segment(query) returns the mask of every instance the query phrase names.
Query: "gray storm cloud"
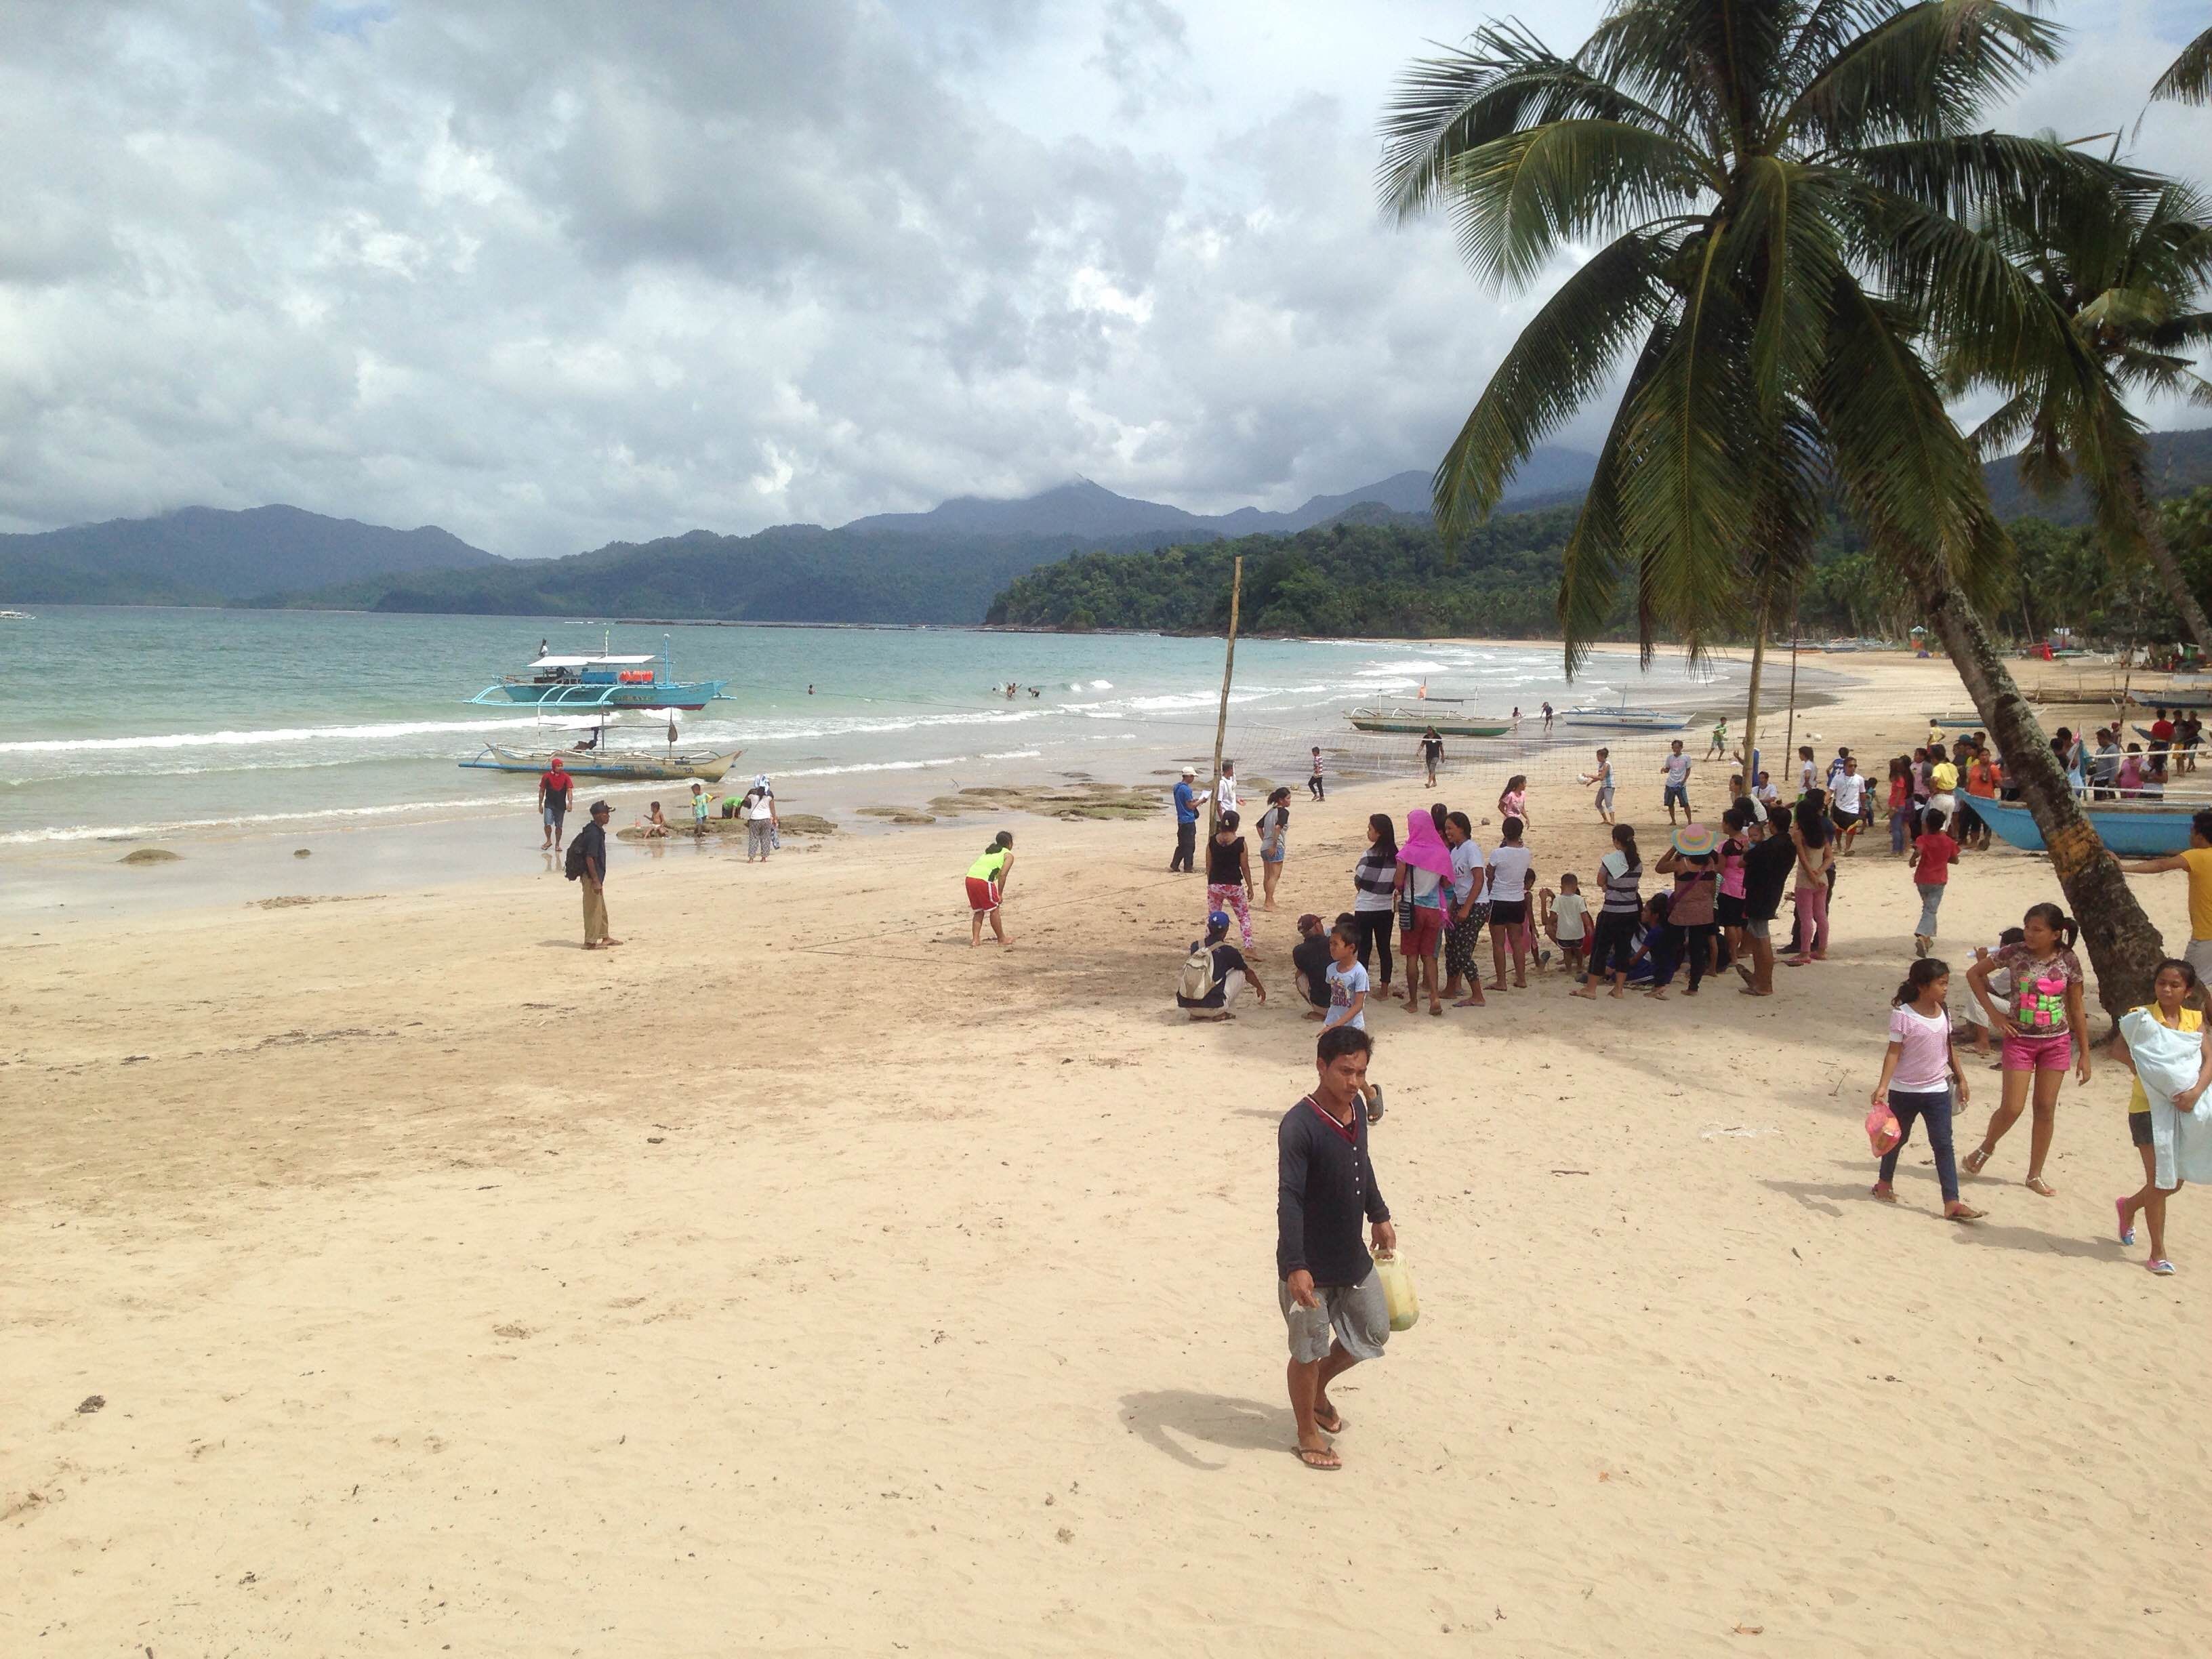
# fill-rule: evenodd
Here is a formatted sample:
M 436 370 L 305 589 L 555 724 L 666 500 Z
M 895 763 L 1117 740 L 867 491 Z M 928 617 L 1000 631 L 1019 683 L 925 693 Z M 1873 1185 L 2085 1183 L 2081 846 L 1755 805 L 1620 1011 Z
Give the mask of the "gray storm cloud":
M 1431 3 L 514 3 L 240 5 L 233 0 L 10 1 L 0 24 L 0 527 L 22 530 L 196 503 L 235 507 L 277 501 L 403 526 L 433 521 L 502 553 L 549 554 L 702 526 L 728 531 L 923 507 L 951 493 L 1018 494 L 1078 474 L 1203 510 L 1293 501 L 1431 460 L 1536 297 L 1488 295 L 1458 267 L 1444 230 L 1391 231 L 1372 207 L 1373 120 L 1396 67 L 1488 11 Z M 2078 133 L 2134 121 L 2148 78 L 2191 26 L 2170 3 L 2068 6 L 2081 50 L 2025 94 L 2014 120 Z M 2175 169 L 2212 151 L 2212 117 L 2163 107 L 2142 128 L 2140 159 Z M 1516 8 L 1557 45 L 1578 41 L 1594 3 Z

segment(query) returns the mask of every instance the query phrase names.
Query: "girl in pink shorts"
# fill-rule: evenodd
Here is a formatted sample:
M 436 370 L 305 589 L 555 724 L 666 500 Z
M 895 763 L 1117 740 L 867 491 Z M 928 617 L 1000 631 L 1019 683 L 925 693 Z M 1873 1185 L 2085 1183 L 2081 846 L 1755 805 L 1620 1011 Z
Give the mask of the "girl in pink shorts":
M 2033 1112 L 2029 1167 L 2025 1185 L 2042 1196 L 2056 1195 L 2043 1173 L 2055 1130 L 2056 1105 L 2066 1071 L 2073 1069 L 2079 1085 L 2087 1085 L 2091 1076 L 2081 965 L 2073 949 L 2079 929 L 2057 905 L 2046 902 L 2030 908 L 2022 921 L 2023 941 L 1978 959 L 1967 974 L 1969 986 L 1988 1016 L 1991 1032 L 2002 1038 L 2002 1096 L 1978 1146 L 1966 1156 L 1964 1169 L 1978 1176 L 2032 1097 Z M 2013 991 L 2002 1009 L 1992 999 L 1989 980 L 1999 969 L 2010 970 Z

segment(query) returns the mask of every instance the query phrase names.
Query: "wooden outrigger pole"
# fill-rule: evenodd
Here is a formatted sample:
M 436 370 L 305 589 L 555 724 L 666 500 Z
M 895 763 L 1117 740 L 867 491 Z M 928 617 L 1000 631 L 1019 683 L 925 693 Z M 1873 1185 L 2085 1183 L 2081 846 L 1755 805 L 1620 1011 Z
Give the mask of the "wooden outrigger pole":
M 1223 682 L 1218 707 L 1213 757 L 1212 781 L 1209 787 L 1208 842 L 1218 828 L 1220 810 L 1219 782 L 1222 774 L 1226 721 L 1233 672 L 1234 653 L 1239 622 L 1243 556 L 1236 556 L 1233 565 L 1232 589 Z

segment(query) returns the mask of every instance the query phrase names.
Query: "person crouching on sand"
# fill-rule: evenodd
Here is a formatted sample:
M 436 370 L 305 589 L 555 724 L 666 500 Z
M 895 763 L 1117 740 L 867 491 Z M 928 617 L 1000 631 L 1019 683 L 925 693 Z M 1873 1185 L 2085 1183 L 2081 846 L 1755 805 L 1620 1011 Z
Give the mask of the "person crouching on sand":
M 2115 1200 L 2119 1243 L 2131 1247 L 2136 1241 L 2135 1218 L 2141 1214 L 2149 1230 L 2148 1269 L 2154 1274 L 2171 1275 L 2175 1270 L 2166 1252 L 2165 1224 L 2168 1190 L 2158 1184 L 2150 1105 L 2140 1077 L 2136 1078 L 2129 1104 L 2129 1128 L 2144 1168 L 2144 1184 L 2135 1193 Z M 2212 1079 L 2212 1030 L 2206 1030 L 2203 1012 L 2185 1004 L 2195 999 L 2200 985 L 2196 970 L 2185 960 L 2168 959 L 2160 963 L 2154 974 L 2153 1002 L 2144 1010 L 2161 1024 L 2181 1032 L 2204 1032 L 2203 1057 L 2195 1085 L 2172 1098 L 2178 1113 L 2191 1110 Z M 2108 1049 L 2111 1056 L 2134 1072 L 2134 1060 L 2124 1036 L 2116 1028 Z
M 1395 1250 L 1395 1232 L 1370 1161 L 1364 1085 L 1373 1042 L 1366 1031 L 1340 1025 L 1322 1032 L 1316 1045 L 1316 1084 L 1282 1117 L 1279 1127 L 1278 1244 L 1279 1304 L 1286 1326 L 1290 1350 L 1285 1380 L 1297 1426 L 1297 1455 L 1310 1469 L 1336 1470 L 1342 1465 L 1329 1440 L 1348 1426 L 1328 1397 L 1329 1386 L 1354 1364 L 1381 1358 L 1390 1331 L 1388 1304 L 1369 1248 L 1361 1239 L 1362 1221 L 1369 1224 L 1372 1250 L 1387 1255 Z
M 982 926 L 988 918 L 994 938 L 1003 946 L 1012 943 L 1004 930 L 1000 913 L 1006 886 L 1013 860 L 1013 834 L 1010 831 L 1000 830 L 966 873 L 965 887 L 971 914 L 971 949 L 981 945 Z
M 1893 1000 L 1888 1030 L 1889 1043 L 1870 1103 L 1893 1115 L 1899 1132 L 1899 1143 L 1882 1155 L 1872 1195 L 1882 1202 L 1897 1202 L 1893 1184 L 1899 1157 L 1917 1119 L 1923 1126 L 1935 1163 L 1948 1219 L 1970 1222 L 1986 1213 L 1960 1200 L 1953 1139 L 1953 1109 L 1967 1103 L 1970 1087 L 1952 1047 L 1951 1022 L 1945 1005 L 1950 980 L 1948 966 L 1936 957 L 1916 959 Z

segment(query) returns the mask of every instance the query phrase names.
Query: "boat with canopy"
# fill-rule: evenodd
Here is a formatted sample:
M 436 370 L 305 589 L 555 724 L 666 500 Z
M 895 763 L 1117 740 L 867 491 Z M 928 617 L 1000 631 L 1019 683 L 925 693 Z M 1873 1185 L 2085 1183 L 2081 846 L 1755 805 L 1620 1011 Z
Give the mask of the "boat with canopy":
M 548 708 L 583 711 L 604 708 L 683 709 L 694 712 L 722 696 L 726 681 L 682 682 L 676 678 L 666 635 L 659 654 L 617 654 L 611 652 L 611 638 L 600 654 L 541 653 L 520 674 L 505 676 L 468 701 L 476 705 L 529 704 Z

